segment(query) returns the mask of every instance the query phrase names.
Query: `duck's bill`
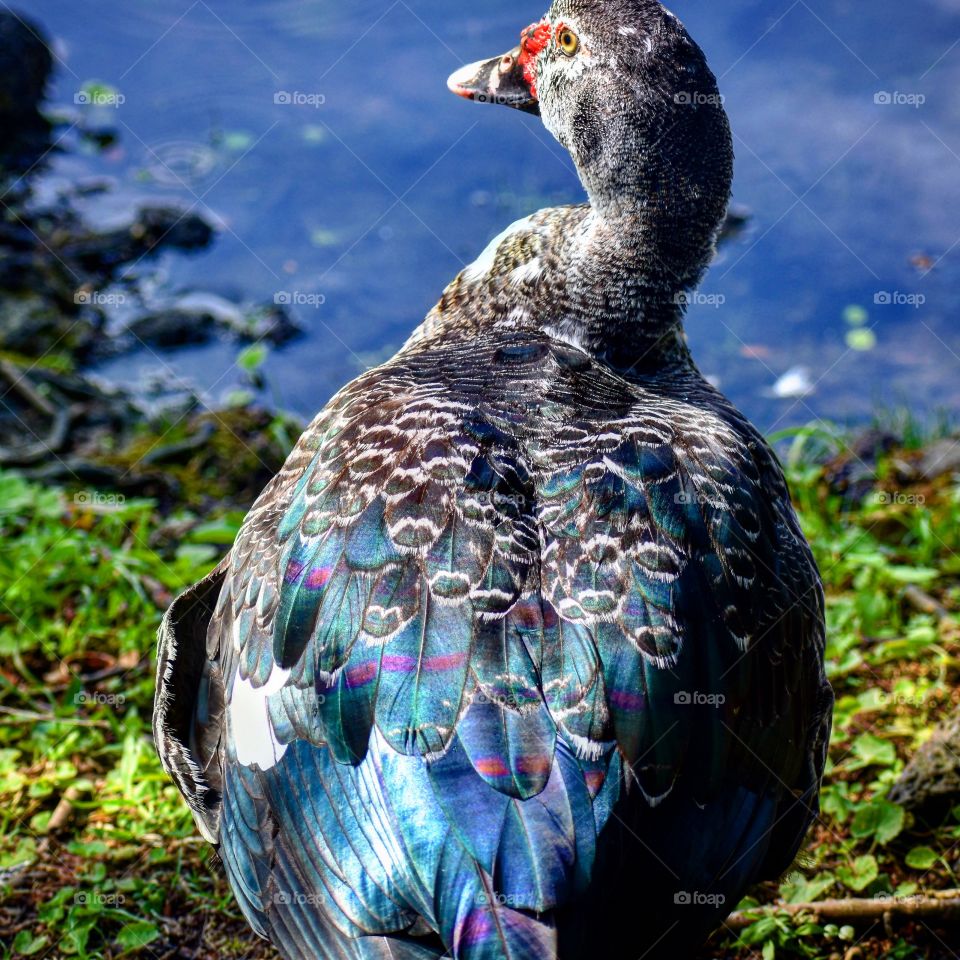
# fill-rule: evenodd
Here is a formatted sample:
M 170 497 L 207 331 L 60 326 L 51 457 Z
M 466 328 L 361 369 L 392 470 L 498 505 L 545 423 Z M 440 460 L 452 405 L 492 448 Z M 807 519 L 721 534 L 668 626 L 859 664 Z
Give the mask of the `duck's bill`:
M 539 116 L 539 104 L 528 82 L 521 60 L 521 48 L 517 47 L 506 55 L 465 66 L 453 74 L 448 81 L 449 90 L 462 97 L 479 102 L 500 104 Z

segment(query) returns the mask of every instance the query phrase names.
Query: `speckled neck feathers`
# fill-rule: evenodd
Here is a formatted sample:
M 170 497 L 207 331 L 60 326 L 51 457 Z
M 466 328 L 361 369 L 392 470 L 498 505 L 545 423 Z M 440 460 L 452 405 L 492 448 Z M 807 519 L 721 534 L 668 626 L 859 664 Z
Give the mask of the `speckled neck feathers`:
M 583 43 L 576 68 L 554 62 L 548 46 L 537 62 L 537 85 L 544 124 L 571 153 L 590 201 L 587 205 L 549 209 L 511 225 L 453 283 L 408 346 L 415 349 L 438 338 L 491 335 L 519 328 L 534 328 L 572 344 L 622 372 L 654 370 L 689 359 L 681 331 L 685 293 L 699 282 L 712 256 L 714 239 L 729 200 L 733 158 L 730 130 L 715 80 L 701 52 L 676 18 L 653 3 L 648 23 L 618 15 L 616 3 L 602 16 L 571 0 L 555 4 L 552 18 L 575 24 Z

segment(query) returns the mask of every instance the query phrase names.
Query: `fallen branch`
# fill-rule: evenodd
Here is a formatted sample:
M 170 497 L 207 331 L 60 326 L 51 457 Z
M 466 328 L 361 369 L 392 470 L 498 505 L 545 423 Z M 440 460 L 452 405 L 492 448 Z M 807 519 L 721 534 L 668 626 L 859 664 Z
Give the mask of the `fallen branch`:
M 951 615 L 941 603 L 915 585 L 911 584 L 904 589 L 904 597 L 914 608 L 920 612 L 932 615 L 942 624 L 951 622 Z
M 11 718 L 7 722 L 16 723 L 21 722 L 29 724 L 44 723 L 56 723 L 87 727 L 97 727 L 105 729 L 111 729 L 111 725 L 107 722 L 79 717 L 69 717 L 56 715 L 52 712 L 37 712 L 8 707 L 0 706 L 0 715 Z
M 81 792 L 77 786 L 71 785 L 65 791 L 50 817 L 46 827 L 46 832 L 55 833 L 63 828 L 72 815 L 75 801 L 80 798 Z
M 0 358 L 0 372 L 7 380 L 11 387 L 15 390 L 37 410 L 51 418 L 56 416 L 57 410 L 46 397 L 39 393 L 31 382 L 26 378 L 26 372 L 7 360 Z
M 732 913 L 722 925 L 731 932 L 739 932 L 766 916 L 784 912 L 792 916 L 803 914 L 811 916 L 815 922 L 825 923 L 854 924 L 858 921 L 865 922 L 888 921 L 894 918 L 908 918 L 934 920 L 950 923 L 960 922 L 960 890 L 948 890 L 928 894 L 903 897 L 888 896 L 871 899 L 837 899 L 797 904 L 774 904 Z

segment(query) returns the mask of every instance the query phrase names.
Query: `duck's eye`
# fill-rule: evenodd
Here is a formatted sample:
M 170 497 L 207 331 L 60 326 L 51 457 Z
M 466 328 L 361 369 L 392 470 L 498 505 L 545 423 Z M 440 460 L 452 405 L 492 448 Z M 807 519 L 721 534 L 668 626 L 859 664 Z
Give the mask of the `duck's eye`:
M 572 56 L 576 54 L 579 49 L 580 44 L 579 37 L 569 27 L 560 27 L 557 36 L 557 41 L 560 48 L 563 53 L 568 56 Z

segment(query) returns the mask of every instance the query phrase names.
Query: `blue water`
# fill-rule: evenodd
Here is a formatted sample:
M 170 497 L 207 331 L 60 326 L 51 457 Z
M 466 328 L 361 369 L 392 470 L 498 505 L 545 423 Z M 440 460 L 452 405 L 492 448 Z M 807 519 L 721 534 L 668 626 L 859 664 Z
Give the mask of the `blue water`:
M 578 201 L 583 196 L 569 159 L 534 118 L 460 101 L 445 90 L 445 77 L 461 64 L 505 51 L 542 11 L 541 4 L 489 0 L 471 8 L 436 0 L 334 3 L 329 0 L 85 0 L 30 0 L 29 11 L 56 40 L 59 60 L 51 101 L 74 110 L 74 95 L 87 80 L 103 80 L 123 96 L 122 105 L 78 112 L 80 122 L 115 125 L 119 144 L 104 153 L 77 153 L 77 129 L 64 131 L 67 151 L 53 159 L 46 183 L 105 175 L 115 180 L 112 200 L 91 200 L 90 215 L 107 221 L 143 195 L 194 205 L 219 219 L 222 232 L 212 249 L 195 256 L 166 255 L 154 266 L 159 291 L 204 289 L 235 299 L 266 300 L 289 293 L 308 335 L 271 356 L 266 369 L 280 403 L 309 416 L 342 384 L 398 347 L 458 270 L 509 222 L 543 205 Z M 675 5 L 717 72 L 735 133 L 737 154 L 735 201 L 753 211 L 749 229 L 722 253 L 689 316 L 688 331 L 699 364 L 766 431 L 823 417 L 864 421 L 879 404 L 907 403 L 919 411 L 960 407 L 960 0 L 877 0 L 869 4 L 847 0 L 689 0 Z M 215 400 L 237 385 L 236 346 L 218 344 L 158 356 L 146 350 L 110 363 L 105 373 L 129 381 L 156 367 L 197 382 Z M 804 397 L 776 397 L 773 385 L 790 370 L 812 390 Z M 275 103 L 281 91 L 300 103 Z

